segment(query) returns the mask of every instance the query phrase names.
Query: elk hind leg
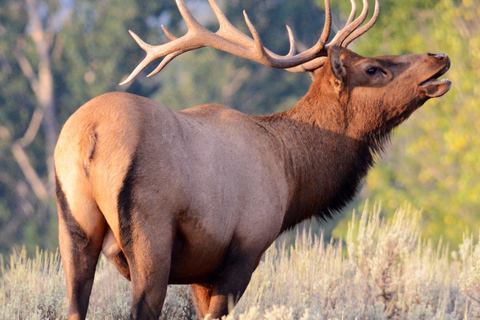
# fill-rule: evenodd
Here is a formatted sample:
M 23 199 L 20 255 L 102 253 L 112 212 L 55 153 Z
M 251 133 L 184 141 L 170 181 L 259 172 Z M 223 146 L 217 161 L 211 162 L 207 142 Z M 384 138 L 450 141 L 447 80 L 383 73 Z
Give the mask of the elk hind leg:
M 167 288 L 170 270 L 171 252 L 171 246 L 168 242 L 163 248 L 154 244 L 150 247 L 143 244 L 145 243 L 133 243 L 131 247 L 132 251 L 127 253 L 127 257 L 130 267 L 132 287 L 132 302 L 131 319 L 148 319 L 157 320 L 160 315 L 166 295 Z
M 83 196 L 80 201 L 68 201 L 60 182 L 57 177 L 56 186 L 56 191 L 59 219 L 59 243 L 62 260 L 66 275 L 68 298 L 69 296 L 69 307 L 68 320 L 85 319 L 93 283 L 96 266 L 102 246 L 106 223 L 98 208 L 93 200 Z M 90 223 L 82 225 L 78 222 L 78 218 L 88 217 Z M 81 195 L 80 191 L 77 196 Z

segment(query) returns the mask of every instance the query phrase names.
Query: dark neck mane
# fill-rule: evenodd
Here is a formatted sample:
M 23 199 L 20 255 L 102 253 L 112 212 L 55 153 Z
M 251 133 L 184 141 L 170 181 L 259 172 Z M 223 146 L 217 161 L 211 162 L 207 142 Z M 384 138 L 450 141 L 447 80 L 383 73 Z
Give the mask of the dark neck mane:
M 288 181 L 291 196 L 282 227 L 282 231 L 290 228 L 302 221 L 314 216 L 324 219 L 328 219 L 336 212 L 343 208 L 354 196 L 362 179 L 374 162 L 374 155 L 378 147 L 363 139 L 350 135 L 347 115 L 339 109 L 339 105 L 330 105 L 326 103 L 326 99 L 312 99 L 312 92 L 309 92 L 295 107 L 282 113 L 269 116 L 256 117 L 259 125 L 276 137 L 279 145 L 279 154 L 285 164 L 285 170 Z

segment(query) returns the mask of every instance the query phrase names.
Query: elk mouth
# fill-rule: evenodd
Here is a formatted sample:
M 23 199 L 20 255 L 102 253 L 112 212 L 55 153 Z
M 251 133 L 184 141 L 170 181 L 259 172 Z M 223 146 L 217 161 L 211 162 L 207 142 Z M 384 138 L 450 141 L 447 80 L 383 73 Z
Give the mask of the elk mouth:
M 448 92 L 451 86 L 452 82 L 447 79 L 437 79 L 444 74 L 449 70 L 450 66 L 449 60 L 448 63 L 440 70 L 432 76 L 419 84 L 419 87 L 425 92 L 426 96 L 431 98 L 435 97 L 439 97 L 443 95 Z

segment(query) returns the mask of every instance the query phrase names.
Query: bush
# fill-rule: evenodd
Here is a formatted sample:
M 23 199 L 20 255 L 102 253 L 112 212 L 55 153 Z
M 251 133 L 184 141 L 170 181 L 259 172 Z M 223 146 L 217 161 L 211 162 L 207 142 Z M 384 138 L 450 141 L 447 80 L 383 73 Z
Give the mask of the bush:
M 420 213 L 407 208 L 398 210 L 392 220 L 381 220 L 379 207 L 370 211 L 365 209 L 358 220 L 355 216 L 350 220 L 347 241 L 335 240 L 325 243 L 323 238 L 306 231 L 297 234 L 295 245 L 288 247 L 281 240 L 267 251 L 246 292 L 233 313 L 226 320 L 275 319 L 302 319 L 475 319 L 480 318 L 480 243 L 470 235 L 466 235 L 458 251 L 451 251 L 441 242 L 435 245 L 430 241 L 421 239 L 419 228 Z M 20 253 L 13 253 L 7 263 L 1 260 L 0 301 L 0 319 L 65 319 L 67 312 L 67 302 L 64 276 L 58 253 L 37 252 L 33 259 L 28 259 L 24 250 Z M 130 306 L 130 283 L 121 277 L 112 265 L 102 259 L 98 267 L 88 315 L 88 319 L 128 319 Z M 161 319 L 196 319 L 187 286 L 170 286 Z

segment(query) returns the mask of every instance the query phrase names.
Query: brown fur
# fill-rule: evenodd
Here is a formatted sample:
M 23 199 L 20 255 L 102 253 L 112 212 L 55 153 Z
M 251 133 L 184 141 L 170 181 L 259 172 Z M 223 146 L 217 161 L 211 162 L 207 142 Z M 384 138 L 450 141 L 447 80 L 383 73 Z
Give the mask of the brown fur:
M 268 116 L 249 116 L 222 106 L 210 104 L 175 112 L 144 98 L 124 93 L 109 93 L 94 99 L 83 106 L 67 121 L 60 136 L 55 153 L 60 224 L 60 246 L 66 272 L 70 302 L 69 319 L 84 319 L 96 263 L 101 250 L 132 283 L 132 319 L 158 319 L 168 284 L 190 284 L 199 319 L 210 313 L 215 319 L 228 313 L 229 299 L 236 301 L 241 297 L 263 253 L 283 231 L 312 216 L 326 218 L 342 208 L 353 196 L 389 132 L 431 97 L 443 95 L 451 87 L 449 82 L 435 82 L 420 86 L 422 82 L 447 70 L 450 62 L 445 55 L 419 55 L 364 58 L 346 49 L 329 48 L 329 57 L 325 64 L 313 73 L 313 83 L 308 93 L 291 110 Z M 380 68 L 381 72 L 371 75 L 366 72 L 373 66 Z

